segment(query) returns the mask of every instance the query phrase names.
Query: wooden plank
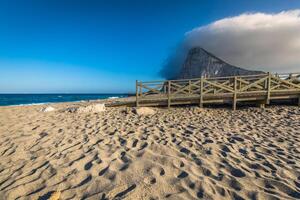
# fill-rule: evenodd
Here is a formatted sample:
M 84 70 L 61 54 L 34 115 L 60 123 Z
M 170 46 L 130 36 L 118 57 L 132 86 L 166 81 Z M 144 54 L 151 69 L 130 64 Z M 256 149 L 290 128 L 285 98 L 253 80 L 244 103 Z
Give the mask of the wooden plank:
M 178 83 L 171 82 L 171 86 L 175 86 L 177 88 L 173 88 L 176 89 L 176 92 L 172 93 L 175 94 L 181 92 L 186 93 L 184 94 L 188 94 L 188 85 L 184 84 L 185 85 L 176 84 Z
M 164 87 L 164 91 L 163 89 L 164 93 L 168 93 L 167 92 L 166 88 L 167 86 L 165 83 L 163 87 Z
M 271 85 L 272 83 L 277 84 L 275 86 L 271 87 L 271 90 L 274 90 L 278 88 L 283 88 L 290 89 L 290 86 L 288 85 L 284 85 L 280 83 L 282 82 L 278 81 L 278 80 L 277 78 L 275 82 L 275 80 L 271 80 Z
M 217 99 L 215 100 L 205 100 L 204 102 L 204 99 L 202 103 L 204 104 L 211 103 L 222 103 L 229 102 L 224 99 Z
M 281 96 L 275 96 L 270 98 L 276 100 L 293 99 L 298 99 L 299 96 L 297 95 L 279 95 Z
M 211 88 L 213 89 L 209 89 L 204 92 L 206 94 L 210 92 L 215 91 L 215 88 Z M 222 85 L 224 85 L 222 86 L 226 85 L 230 83 L 229 79 L 228 81 L 226 81 L 220 84 Z M 218 93 L 223 90 L 225 89 L 221 88 L 217 90 L 216 89 L 216 93 Z M 227 85 L 230 86 L 232 85 Z
M 272 79 L 271 74 L 272 73 L 268 72 L 268 76 L 267 87 L 267 95 L 266 104 L 269 104 L 270 102 L 271 88 L 271 77 Z
M 283 80 L 279 78 L 273 76 L 274 79 L 277 80 L 279 81 L 277 82 L 281 82 L 291 86 L 295 88 L 296 88 L 300 89 L 300 84 L 295 84 L 285 80 Z
M 300 90 L 300 89 L 279 89 L 275 90 L 271 90 L 272 93 L 277 92 L 284 92 L 288 93 L 293 92 L 299 92 Z
M 189 85 L 185 85 L 180 88 L 176 88 L 176 92 L 175 89 L 172 94 L 181 94 L 179 93 L 184 94 L 189 94 Z
M 182 88 L 183 86 L 179 84 L 172 81 L 171 84 L 172 86 L 176 86 L 178 88 Z
M 198 84 L 200 83 L 201 79 L 195 82 L 191 82 L 191 86 L 193 86 L 197 88 L 200 88 Z
M 279 82 L 278 85 L 277 85 L 270 89 L 273 90 L 283 90 L 279 88 L 291 89 L 290 88 L 288 85 L 281 85 Z M 277 89 L 278 88 L 280 89 Z
M 237 77 L 234 77 L 234 89 L 233 102 L 233 106 L 232 104 L 233 107 L 234 112 L 236 110 L 237 96 Z
M 279 83 L 278 85 L 271 87 L 271 90 L 274 90 L 280 87 Z
M 241 78 L 239 79 L 238 77 L 237 81 L 241 83 L 247 84 L 247 85 L 251 83 L 250 82 L 242 79 Z M 260 85 L 252 85 L 255 87 L 259 89 L 265 89 Z M 242 84 L 240 84 L 239 90 L 240 89 L 242 88 Z
M 195 82 L 193 83 L 192 81 L 190 85 L 191 85 L 191 94 L 198 94 L 198 93 L 200 90 L 200 86 L 199 85 L 201 81 L 202 80 L 199 80 Z M 195 87 L 196 89 L 197 90 L 194 89 Z
M 190 88 L 190 85 L 184 85 L 186 86 L 181 86 L 181 88 L 178 88 L 177 91 L 176 91 L 171 94 L 175 95 L 181 92 L 186 94 L 190 94 L 190 90 L 189 92 Z M 174 85 L 173 82 L 172 85 Z M 176 83 L 175 85 L 177 85 Z M 185 91 L 186 89 L 186 93 Z
M 137 80 L 136 81 L 136 107 L 139 107 L 139 84 Z
M 248 101 L 246 102 L 255 101 L 259 101 L 260 100 L 261 101 L 265 99 L 265 97 L 263 96 L 260 96 L 256 97 L 239 97 L 238 101 L 241 102 L 243 102 Z
M 266 76 L 266 74 L 264 73 L 260 74 L 246 75 L 244 75 L 236 76 L 239 78 L 254 78 Z M 233 76 L 229 76 L 225 77 L 212 77 L 208 79 L 210 80 L 214 80 L 229 79 L 235 77 Z M 161 82 L 162 83 L 166 82 L 166 80 L 156 80 L 152 81 L 146 81 L 140 82 L 145 84 L 152 83 L 157 83 Z M 199 78 L 192 78 L 194 79 L 189 79 L 173 80 L 169 80 L 172 81 L 185 81 L 189 80 L 196 81 L 201 79 Z M 276 74 L 279 78 L 280 76 L 281 75 L 288 75 L 291 73 L 283 73 L 277 74 L 276 72 L 275 76 Z M 295 75 L 300 76 L 300 72 L 296 72 L 292 74 L 297 74 Z
M 160 85 L 154 88 L 152 88 L 146 85 L 142 84 L 141 83 L 140 87 L 143 88 L 147 89 L 152 92 L 155 93 L 160 94 L 161 92 L 162 91 L 157 89 L 160 87 L 162 86 Z
M 244 91 L 250 89 L 252 87 L 256 86 L 260 83 L 264 82 L 268 77 L 267 76 L 265 77 L 260 79 L 244 87 L 240 89 L 240 91 Z
M 223 89 L 220 89 L 216 91 L 216 93 L 220 93 Z M 229 86 L 228 84 L 229 87 L 233 87 L 233 84 L 231 82 Z
M 203 108 L 203 86 L 204 80 L 203 79 L 205 78 L 201 78 L 200 83 L 200 94 L 199 107 L 202 108 Z
M 209 80 L 204 79 L 204 81 L 203 79 L 204 83 L 206 83 L 218 88 L 224 89 L 226 91 L 233 92 L 235 91 L 231 89 L 231 88 L 223 86 L 223 85 L 208 81 Z

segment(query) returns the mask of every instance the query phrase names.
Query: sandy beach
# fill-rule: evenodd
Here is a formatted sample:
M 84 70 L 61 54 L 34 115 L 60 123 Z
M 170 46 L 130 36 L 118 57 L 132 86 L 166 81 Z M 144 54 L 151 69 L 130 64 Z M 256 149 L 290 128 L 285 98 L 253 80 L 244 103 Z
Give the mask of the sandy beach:
M 56 110 L 49 112 L 40 112 L 46 105 L 0 107 L 0 199 L 48 199 L 56 192 L 61 199 L 223 199 L 300 199 L 300 108 L 295 106 L 274 106 L 263 109 L 252 107 L 244 108 L 234 111 L 228 108 L 208 108 L 188 107 L 152 108 L 156 113 L 147 116 L 136 114 L 135 108 L 119 107 L 108 107 L 102 112 L 72 112 L 72 107 L 85 106 L 90 103 L 63 103 L 50 105 Z

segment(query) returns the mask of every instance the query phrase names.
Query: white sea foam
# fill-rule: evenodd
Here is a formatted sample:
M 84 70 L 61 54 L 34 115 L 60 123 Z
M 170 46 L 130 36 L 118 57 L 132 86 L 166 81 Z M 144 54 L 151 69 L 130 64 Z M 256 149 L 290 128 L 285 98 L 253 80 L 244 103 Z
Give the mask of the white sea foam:
M 101 100 L 110 99 L 117 99 L 121 97 L 124 97 L 122 96 L 111 96 L 113 97 L 102 98 L 96 99 L 92 99 L 88 100 L 90 99 L 81 100 L 71 101 L 73 100 L 69 101 L 64 101 L 48 102 L 32 103 L 26 103 L 11 105 L 0 105 L 1 106 L 29 106 L 50 104 L 60 103 L 77 102 L 92 102 Z M 56 97 L 63 98 L 63 96 L 62 96 L 58 96 Z
M 54 102 L 50 103 L 52 102 L 45 102 L 41 103 L 33 103 L 23 104 L 9 105 L 4 105 L 7 106 L 26 106 L 39 105 L 51 104 Z
M 107 99 L 118 99 L 120 97 L 112 96 L 114 97 L 110 97 Z

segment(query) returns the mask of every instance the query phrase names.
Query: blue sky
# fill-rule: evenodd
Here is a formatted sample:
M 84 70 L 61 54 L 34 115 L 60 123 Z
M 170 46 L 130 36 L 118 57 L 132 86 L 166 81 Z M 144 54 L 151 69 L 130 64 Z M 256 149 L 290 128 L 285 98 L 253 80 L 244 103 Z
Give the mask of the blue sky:
M 74 93 L 129 92 L 134 90 L 135 79 L 142 80 L 161 79 L 159 72 L 169 55 L 183 38 L 185 33 L 196 27 L 208 24 L 222 18 L 239 15 L 246 12 L 263 12 L 267 13 L 300 8 L 300 1 L 294 0 L 197 0 L 171 0 L 153 1 L 113 0 L 108 1 L 85 0 L 0 0 L 0 93 Z

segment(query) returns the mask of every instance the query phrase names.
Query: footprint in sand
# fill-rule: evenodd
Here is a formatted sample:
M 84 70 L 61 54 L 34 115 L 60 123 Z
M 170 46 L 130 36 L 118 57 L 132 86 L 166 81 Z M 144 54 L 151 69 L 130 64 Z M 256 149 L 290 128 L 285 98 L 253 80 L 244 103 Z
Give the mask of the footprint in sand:
M 134 139 L 132 144 L 132 148 L 135 148 L 137 146 L 138 140 L 139 139 Z
M 234 177 L 242 178 L 246 176 L 246 174 L 241 170 L 237 168 L 233 168 L 233 166 L 230 170 L 231 175 L 236 176 Z
M 181 178 L 180 179 L 188 177 L 189 175 L 187 172 L 183 171 L 177 176 L 177 178 Z
M 125 163 L 120 167 L 119 171 L 124 171 L 129 168 L 129 163 Z
M 181 168 L 185 166 L 184 162 L 180 160 L 175 159 L 174 161 L 173 159 L 173 165 L 178 168 Z
M 109 167 L 108 165 L 107 167 L 106 167 L 100 171 L 98 175 L 101 176 L 102 176 L 108 171 Z
M 139 151 L 145 149 L 148 145 L 147 141 L 146 143 L 145 141 L 140 147 Z
M 156 167 L 152 168 L 152 173 L 156 176 L 164 176 L 165 174 L 165 170 L 161 167 Z
M 144 181 L 143 179 L 144 183 L 151 185 L 155 184 L 156 182 L 156 178 L 149 176 L 145 178 L 144 177 Z
M 123 185 L 121 186 L 115 187 L 109 192 L 108 192 L 107 196 L 104 194 L 101 199 L 105 200 L 110 199 L 116 200 L 120 199 L 124 199 L 126 196 L 127 195 L 134 190 L 137 186 L 136 184 L 132 184 L 132 185 L 128 187 L 127 185 Z
M 84 179 L 77 185 L 72 188 L 77 188 L 82 186 L 86 184 L 92 180 L 92 175 L 89 175 Z
M 120 145 L 122 146 L 126 145 L 127 141 L 124 139 L 120 137 L 119 140 Z
M 180 150 L 180 152 L 184 153 L 188 155 L 190 152 L 190 150 L 184 147 L 183 146 Z
M 84 169 L 86 170 L 90 170 L 93 165 L 93 162 L 92 164 L 93 161 L 89 161 L 89 162 L 85 164 Z

